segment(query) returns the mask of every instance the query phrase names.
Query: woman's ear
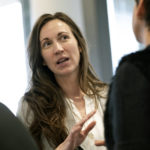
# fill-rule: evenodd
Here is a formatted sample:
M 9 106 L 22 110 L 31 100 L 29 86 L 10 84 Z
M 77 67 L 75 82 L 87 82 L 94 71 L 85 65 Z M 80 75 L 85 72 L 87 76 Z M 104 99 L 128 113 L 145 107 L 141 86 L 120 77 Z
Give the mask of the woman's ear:
M 137 13 L 136 13 L 138 17 L 142 19 L 145 18 L 145 13 L 144 0 L 139 0 L 139 3 L 137 5 Z

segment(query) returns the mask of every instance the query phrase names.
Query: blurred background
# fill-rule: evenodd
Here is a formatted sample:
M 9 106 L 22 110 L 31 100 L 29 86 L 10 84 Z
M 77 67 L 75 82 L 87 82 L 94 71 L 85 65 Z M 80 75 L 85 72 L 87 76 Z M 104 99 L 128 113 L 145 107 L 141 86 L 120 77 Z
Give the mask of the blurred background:
M 28 83 L 30 79 L 30 72 L 26 55 L 26 49 L 29 35 L 34 24 L 37 18 L 44 13 L 54 13 L 60 11 L 64 12 L 68 15 L 77 23 L 84 35 L 87 41 L 89 49 L 88 54 L 89 52 L 90 61 L 96 71 L 99 78 L 106 83 L 110 83 L 121 57 L 142 47 L 136 41 L 132 31 L 132 13 L 134 4 L 134 0 L 6 0 L 0 0 L 0 102 L 1 102 L 8 106 L 11 111 L 16 114 L 18 103 L 21 98 L 26 90 Z

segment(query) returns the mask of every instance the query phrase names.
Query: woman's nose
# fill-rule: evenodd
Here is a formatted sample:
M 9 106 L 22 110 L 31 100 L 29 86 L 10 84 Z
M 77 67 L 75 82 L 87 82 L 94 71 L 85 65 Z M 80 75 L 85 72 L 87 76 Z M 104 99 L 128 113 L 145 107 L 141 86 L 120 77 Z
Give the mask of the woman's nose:
M 61 43 L 57 42 L 55 42 L 53 46 L 54 46 L 53 49 L 55 54 L 58 54 L 63 52 L 64 50 Z

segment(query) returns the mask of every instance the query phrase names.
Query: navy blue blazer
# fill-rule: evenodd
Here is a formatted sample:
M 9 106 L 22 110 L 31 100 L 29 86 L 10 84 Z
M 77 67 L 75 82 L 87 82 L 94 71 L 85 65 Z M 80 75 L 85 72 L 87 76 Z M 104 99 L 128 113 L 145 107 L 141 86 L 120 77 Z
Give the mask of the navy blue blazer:
M 112 80 L 109 91 L 108 96 L 108 100 L 106 105 L 106 109 L 104 118 L 106 145 L 108 148 L 108 150 L 150 150 L 150 45 L 148 47 L 141 51 L 136 52 L 128 55 L 122 58 L 118 67 L 115 75 Z

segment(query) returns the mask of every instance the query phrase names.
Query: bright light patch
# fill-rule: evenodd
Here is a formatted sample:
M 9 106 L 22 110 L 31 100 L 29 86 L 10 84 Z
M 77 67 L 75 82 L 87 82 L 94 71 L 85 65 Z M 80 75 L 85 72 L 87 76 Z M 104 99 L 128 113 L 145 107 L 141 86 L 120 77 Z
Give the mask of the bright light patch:
M 112 61 L 113 69 L 113 73 L 115 73 L 116 69 L 121 58 L 125 55 L 135 51 L 138 49 L 139 49 L 139 45 L 135 39 L 135 37 L 132 30 L 132 11 L 130 10 L 123 9 L 125 5 L 125 4 L 129 6 L 132 4 L 130 0 L 122 1 L 121 0 L 119 4 L 118 2 L 120 1 L 114 0 L 107 0 L 107 4 L 109 23 L 109 29 L 110 33 L 111 49 Z M 115 1 L 117 4 L 117 8 L 115 8 Z M 134 1 L 133 2 L 134 4 Z
M 20 2 L 14 2 L 14 3 L 0 7 L 0 102 L 4 103 L 15 115 L 17 110 L 18 104 L 18 102 L 25 91 L 25 89 L 27 85 L 27 74 L 26 70 L 25 53 L 23 26 L 22 15 L 22 10 Z

